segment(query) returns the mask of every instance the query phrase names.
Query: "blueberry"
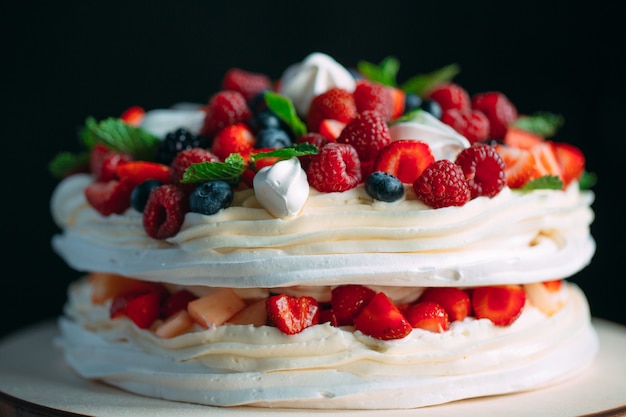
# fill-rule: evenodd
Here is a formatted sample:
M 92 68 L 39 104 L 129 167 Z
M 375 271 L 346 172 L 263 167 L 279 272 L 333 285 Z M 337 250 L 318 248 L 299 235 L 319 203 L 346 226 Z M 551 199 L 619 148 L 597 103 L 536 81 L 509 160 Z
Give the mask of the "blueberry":
M 422 100 L 420 96 L 418 94 L 412 93 L 407 93 L 405 96 L 405 106 L 404 113 L 407 113 L 420 108 L 422 104 Z
M 281 120 L 273 111 L 267 109 L 254 114 L 251 121 L 251 125 L 254 130 L 258 132 L 259 131 L 266 128 L 284 128 L 284 124 Z
M 423 110 L 429 113 L 438 119 L 441 119 L 442 113 L 442 109 L 440 105 L 435 100 L 427 99 L 422 102 L 420 108 Z
M 365 183 L 365 191 L 374 199 L 386 202 L 392 202 L 401 198 L 404 193 L 404 188 L 402 183 L 396 176 L 380 171 L 375 171 L 368 176 Z
M 149 179 L 138 185 L 134 188 L 131 194 L 131 204 L 134 209 L 140 212 L 143 212 L 147 201 L 151 191 L 156 188 L 162 185 L 160 181 L 153 179 Z
M 291 139 L 286 131 L 282 129 L 274 128 L 265 128 L 260 130 L 257 134 L 257 138 L 255 146 L 257 148 L 283 148 L 291 145 L 292 143 Z
M 223 208 L 227 208 L 231 205 L 233 198 L 233 192 L 230 186 L 227 182 L 219 180 L 212 180 L 201 183 L 190 196 L 189 201 L 191 211 L 197 213 L 208 215 L 214 214 Z

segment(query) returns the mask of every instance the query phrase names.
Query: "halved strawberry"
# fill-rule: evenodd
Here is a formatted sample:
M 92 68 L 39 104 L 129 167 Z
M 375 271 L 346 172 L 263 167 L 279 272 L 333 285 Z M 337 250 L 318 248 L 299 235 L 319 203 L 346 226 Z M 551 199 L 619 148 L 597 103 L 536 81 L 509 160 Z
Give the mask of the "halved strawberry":
M 493 322 L 496 326 L 507 326 L 514 322 L 521 313 L 526 301 L 526 295 L 521 285 L 502 285 L 500 286 L 487 286 L 474 288 L 472 292 L 472 307 L 474 312 L 474 316 L 479 319 L 486 318 Z
M 448 330 L 450 321 L 445 308 L 439 304 L 433 301 L 423 301 L 410 306 L 405 313 L 407 321 L 410 323 L 413 328 L 417 328 L 437 333 L 440 333 Z
M 97 181 L 90 184 L 84 191 L 85 196 L 89 204 L 97 211 L 104 216 L 108 216 L 112 214 L 120 214 L 130 207 L 131 203 L 130 198 L 135 185 L 128 179 L 121 179 L 119 180 L 114 179 L 107 181 Z
M 561 290 L 562 288 L 562 280 L 550 280 L 552 281 L 537 282 L 525 284 L 523 285 L 528 301 L 546 315 L 550 316 L 561 310 L 566 303 L 566 298 Z
M 421 302 L 434 302 L 440 305 L 445 309 L 450 321 L 464 320 L 471 312 L 471 304 L 469 294 L 465 291 L 459 288 L 453 287 L 430 287 L 422 294 L 418 301 Z
M 537 144 L 530 149 L 530 152 L 534 155 L 537 168 L 541 176 L 550 175 L 557 176 L 562 178 L 561 166 L 557 160 L 556 155 L 549 141 L 545 141 Z
M 247 124 L 240 122 L 225 127 L 216 134 L 211 145 L 211 152 L 221 160 L 225 160 L 231 153 L 248 153 L 253 149 L 256 139 Z
M 141 106 L 136 105 L 128 108 L 123 111 L 120 117 L 122 121 L 132 126 L 136 127 L 140 126 L 143 120 L 145 115 L 145 111 Z
M 403 183 L 411 185 L 434 160 L 432 153 L 428 144 L 422 141 L 402 139 L 392 142 L 381 150 L 373 166 L 373 171 L 382 171 L 395 176 Z
M 500 144 L 495 145 L 496 150 L 500 155 L 505 164 L 505 175 L 508 187 L 514 189 L 522 187 L 529 181 L 541 176 L 536 164 L 535 157 L 530 150 L 511 147 Z
M 108 181 L 113 179 L 117 179 L 117 166 L 132 160 L 130 155 L 118 152 L 112 151 L 103 144 L 97 144 L 91 149 L 90 156 L 90 171 L 94 176 L 96 181 Z
M 369 336 L 382 340 L 387 340 L 400 339 L 405 337 L 412 331 L 412 327 L 397 306 L 382 292 L 378 292 L 354 319 L 354 325 L 356 329 Z
M 537 145 L 545 140 L 543 137 L 528 131 L 519 128 L 513 127 L 508 127 L 502 141 L 506 145 L 522 149 L 530 149 Z
M 160 316 L 160 312 L 161 294 L 156 291 L 152 291 L 145 289 L 131 289 L 119 294 L 113 298 L 110 308 L 110 317 L 114 319 L 125 316 L 129 318 L 139 327 L 143 329 L 149 328 Z
M 319 323 L 320 311 L 318 302 L 312 297 L 308 296 L 294 297 L 284 294 L 269 297 L 266 301 L 266 307 L 270 323 L 275 326 L 283 333 L 289 335 L 296 334 L 311 326 Z
M 373 290 L 363 285 L 343 285 L 333 288 L 331 292 L 332 295 L 330 303 L 336 322 L 338 326 L 347 325 L 352 325 L 354 319 L 360 312 L 371 300 L 377 293 Z
M 386 87 L 390 90 L 392 98 L 392 109 L 390 121 L 399 117 L 404 113 L 405 107 L 405 103 L 406 93 L 402 90 L 398 88 L 392 87 Z
M 319 133 L 324 136 L 327 140 L 335 142 L 339 136 L 340 136 L 341 132 L 346 125 L 346 123 L 333 119 L 323 119 L 319 125 Z
M 118 165 L 116 168 L 116 174 L 119 179 L 125 178 L 135 185 L 137 185 L 150 179 L 154 179 L 164 183 L 169 182 L 170 174 L 170 167 L 166 165 L 154 162 L 144 161 L 131 161 Z
M 550 144 L 561 171 L 561 178 L 566 188 L 572 181 L 580 178 L 585 170 L 586 161 L 583 152 L 577 147 L 571 144 L 560 142 L 555 142 L 551 141 Z

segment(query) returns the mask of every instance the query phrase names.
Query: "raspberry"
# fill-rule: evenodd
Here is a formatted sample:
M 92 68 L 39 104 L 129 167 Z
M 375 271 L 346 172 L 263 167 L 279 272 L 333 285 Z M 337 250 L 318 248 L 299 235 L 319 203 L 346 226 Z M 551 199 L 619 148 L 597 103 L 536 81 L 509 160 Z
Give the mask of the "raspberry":
M 359 114 L 345 126 L 337 140 L 338 143 L 344 143 L 352 145 L 357 151 L 361 163 L 368 163 L 372 164 L 378 155 L 379 151 L 389 144 L 391 140 L 387 124 L 383 117 L 376 111 L 368 110 Z
M 319 153 L 313 156 L 306 171 L 309 184 L 317 190 L 321 192 L 339 192 L 348 190 L 354 188 L 360 183 L 362 178 L 359 158 L 355 149 L 350 145 L 331 142 L 320 149 Z
M 251 72 L 238 68 L 230 68 L 225 74 L 222 83 L 222 90 L 232 90 L 241 93 L 248 103 L 258 94 L 264 91 L 271 89 L 271 79 L 264 74 Z
M 471 110 L 463 111 L 452 108 L 444 111 L 441 118 L 442 122 L 450 126 L 456 131 L 468 139 L 472 143 L 485 141 L 489 136 L 490 123 L 486 116 L 479 110 Z
M 473 95 L 471 103 L 473 109 L 482 111 L 490 122 L 490 138 L 497 140 L 501 140 L 504 136 L 509 125 L 517 119 L 518 115 L 517 110 L 510 100 L 506 96 L 500 92 L 487 92 Z
M 155 189 L 151 192 L 143 212 L 143 226 L 147 234 L 151 237 L 157 239 L 165 239 L 173 236 L 179 231 L 184 219 L 185 215 L 188 211 L 188 199 L 186 193 L 180 188 L 170 184 L 166 184 Z
M 413 182 L 413 188 L 417 198 L 426 204 L 434 208 L 439 208 L 451 206 L 462 206 L 470 199 L 471 195 L 469 186 L 462 169 L 460 166 L 448 160 L 442 159 L 431 163 L 417 179 Z
M 365 80 L 361 80 L 357 84 L 353 94 L 358 114 L 368 110 L 374 110 L 380 113 L 386 121 L 391 119 L 394 108 L 394 98 L 390 89 L 382 84 Z
M 357 114 L 355 103 L 352 94 L 343 88 L 334 87 L 312 99 L 306 118 L 307 124 L 309 131 L 318 132 L 320 124 L 324 119 L 332 119 L 347 123 L 354 118 Z
M 470 110 L 471 106 L 471 102 L 470 97 L 466 90 L 458 84 L 450 82 L 440 84 L 428 93 L 428 98 L 437 102 L 444 112 L 449 109 L 456 109 L 462 111 Z
M 506 166 L 502 159 L 494 147 L 486 144 L 475 143 L 471 147 L 467 148 L 460 152 L 456 159 L 455 163 L 461 167 L 464 173 L 471 191 L 472 198 L 483 196 L 492 197 L 499 193 L 506 184 L 505 170 Z
M 210 138 L 223 128 L 238 122 L 244 122 L 251 118 L 251 112 L 247 105 L 245 97 L 240 92 L 229 90 L 222 90 L 211 97 L 206 107 L 206 114 L 200 134 Z
M 321 134 L 313 132 L 310 132 L 303 135 L 296 140 L 296 143 L 307 143 L 315 145 L 319 150 L 330 141 Z M 298 157 L 300 161 L 302 168 L 306 171 L 312 157 L 312 155 L 305 155 Z
M 170 183 L 179 186 L 185 191 L 190 192 L 196 187 L 196 184 L 189 184 L 180 182 L 184 175 L 186 169 L 193 164 L 203 162 L 210 162 L 219 161 L 218 157 L 207 150 L 202 148 L 193 148 L 184 150 L 178 153 L 172 162 L 170 169 Z

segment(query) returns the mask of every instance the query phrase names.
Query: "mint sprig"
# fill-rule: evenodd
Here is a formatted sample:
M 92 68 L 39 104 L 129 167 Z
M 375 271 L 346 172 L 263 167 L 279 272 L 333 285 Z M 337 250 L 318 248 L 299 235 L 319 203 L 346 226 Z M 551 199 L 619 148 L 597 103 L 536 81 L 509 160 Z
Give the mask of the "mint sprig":
M 128 154 L 139 160 L 153 160 L 155 150 L 161 140 L 149 132 L 141 128 L 132 126 L 124 122 L 120 119 L 111 117 L 98 122 L 92 117 L 88 117 L 83 128 L 80 133 L 82 139 L 85 145 L 90 149 L 97 143 L 101 143 L 111 150 Z
M 273 92 L 268 91 L 264 93 L 264 98 L 267 105 L 274 113 L 290 127 L 296 137 L 300 137 L 307 132 L 306 126 L 297 114 L 297 112 L 292 102 L 289 98 Z
M 89 165 L 89 152 L 74 153 L 68 152 L 61 152 L 55 156 L 48 166 L 48 168 L 53 177 L 60 179 L 65 177 L 70 174 L 86 170 Z
M 558 129 L 564 124 L 563 116 L 548 112 L 538 112 L 531 115 L 522 115 L 512 124 L 516 127 L 541 136 L 545 138 L 549 138 L 555 135 Z
M 524 191 L 531 191 L 541 189 L 548 189 L 559 190 L 563 189 L 564 185 L 562 181 L 558 176 L 550 175 L 547 175 L 537 178 L 526 183 L 523 187 L 519 188 L 519 190 Z
M 460 71 L 460 67 L 456 64 L 451 64 L 426 74 L 419 74 L 409 79 L 400 85 L 400 88 L 407 93 L 414 93 L 422 97 L 426 95 L 434 86 L 440 83 L 451 81 Z
M 392 56 L 388 56 L 381 61 L 379 65 L 366 61 L 359 61 L 357 64 L 357 71 L 367 78 L 369 80 L 393 87 L 397 87 L 397 76 L 400 65 L 398 59 Z

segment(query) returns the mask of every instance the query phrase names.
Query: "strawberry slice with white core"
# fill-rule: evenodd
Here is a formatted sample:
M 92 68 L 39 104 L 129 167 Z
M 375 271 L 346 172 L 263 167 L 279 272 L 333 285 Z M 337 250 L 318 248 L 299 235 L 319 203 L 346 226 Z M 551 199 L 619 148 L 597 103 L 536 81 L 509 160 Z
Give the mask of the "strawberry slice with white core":
M 373 166 L 373 171 L 380 171 L 388 173 L 395 176 L 403 183 L 411 185 L 434 160 L 430 147 L 426 142 L 415 140 L 401 139 L 390 143 L 381 150 Z
M 417 328 L 437 333 L 441 333 L 448 330 L 450 321 L 447 313 L 444 307 L 433 301 L 427 301 L 423 302 L 419 302 L 409 307 L 405 314 L 406 318 L 413 328 Z
M 294 297 L 285 294 L 281 294 L 270 297 L 266 301 L 266 306 L 270 323 L 277 327 L 284 334 L 291 335 L 299 333 L 311 326 L 319 323 L 320 311 L 318 302 L 312 297 L 308 296 Z

